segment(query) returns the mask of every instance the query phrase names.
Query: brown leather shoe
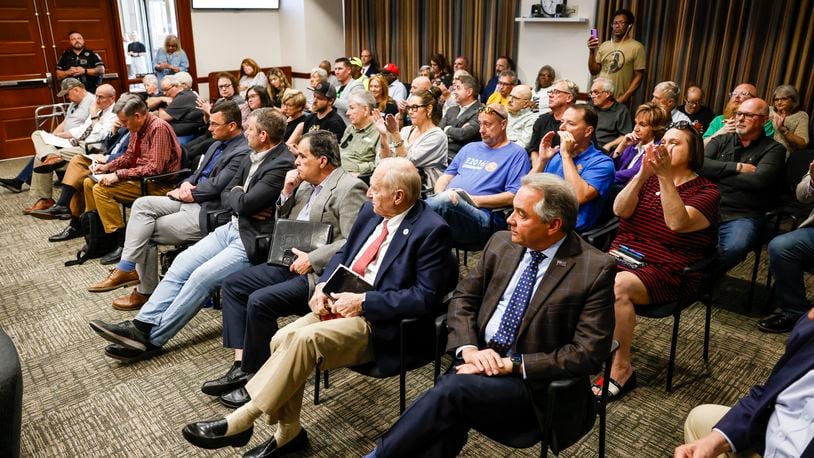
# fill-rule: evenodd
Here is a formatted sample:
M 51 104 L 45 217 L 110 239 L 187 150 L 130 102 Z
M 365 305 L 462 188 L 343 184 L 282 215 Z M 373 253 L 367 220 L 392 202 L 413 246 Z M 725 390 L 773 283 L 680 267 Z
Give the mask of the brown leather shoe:
M 33 168 L 35 173 L 49 173 L 54 171 L 64 166 L 68 162 L 59 155 L 47 155 L 42 161 L 41 165 Z
M 140 309 L 149 299 L 149 295 L 139 293 L 135 287 L 130 295 L 117 298 L 113 300 L 112 307 L 117 310 L 126 311 L 131 311 Z
M 88 289 L 89 292 L 104 292 L 113 290 L 122 287 L 134 286 L 140 282 L 136 271 L 127 272 L 114 268 L 110 272 L 107 278 L 100 282 L 91 285 Z
M 49 198 L 41 198 L 35 202 L 32 206 L 23 209 L 23 214 L 28 215 L 33 211 L 45 210 L 51 207 L 57 203 L 53 199 Z

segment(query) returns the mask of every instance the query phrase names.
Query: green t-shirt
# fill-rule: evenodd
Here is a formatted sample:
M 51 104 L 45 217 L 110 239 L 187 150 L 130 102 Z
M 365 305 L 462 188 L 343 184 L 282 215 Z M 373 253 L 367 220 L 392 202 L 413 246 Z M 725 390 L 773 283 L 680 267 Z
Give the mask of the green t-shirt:
M 703 133 L 703 138 L 708 138 L 715 134 L 719 130 L 723 127 L 724 123 L 724 119 L 723 115 L 717 115 L 711 122 L 707 130 Z M 764 125 L 764 131 L 767 137 L 772 137 L 774 134 L 774 128 L 771 119 L 768 119 Z

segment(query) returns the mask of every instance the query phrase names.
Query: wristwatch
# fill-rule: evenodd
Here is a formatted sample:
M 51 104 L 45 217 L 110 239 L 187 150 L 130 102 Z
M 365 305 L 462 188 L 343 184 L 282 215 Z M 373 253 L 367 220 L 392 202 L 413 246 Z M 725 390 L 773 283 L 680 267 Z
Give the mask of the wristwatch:
M 516 353 L 511 356 L 512 366 L 512 373 L 518 375 L 522 375 L 522 362 L 523 364 L 522 354 Z

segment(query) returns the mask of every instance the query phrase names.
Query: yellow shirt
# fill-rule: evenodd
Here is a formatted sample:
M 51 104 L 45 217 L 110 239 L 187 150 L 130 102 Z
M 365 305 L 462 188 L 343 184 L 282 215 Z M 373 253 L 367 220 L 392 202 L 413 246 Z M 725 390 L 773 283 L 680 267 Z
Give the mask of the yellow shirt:
M 504 106 L 508 105 L 509 98 L 507 97 L 504 98 L 500 93 L 499 91 L 495 91 L 487 100 L 486 106 L 494 103 L 498 103 Z

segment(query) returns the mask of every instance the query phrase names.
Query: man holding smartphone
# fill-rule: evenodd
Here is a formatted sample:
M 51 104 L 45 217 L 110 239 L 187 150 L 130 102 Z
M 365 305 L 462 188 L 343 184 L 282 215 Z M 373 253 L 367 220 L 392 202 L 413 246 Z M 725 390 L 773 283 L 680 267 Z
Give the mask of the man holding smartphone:
M 588 66 L 591 74 L 607 78 L 612 81 L 615 88 L 614 97 L 620 103 L 626 104 L 642 83 L 645 67 L 645 53 L 643 45 L 632 37 L 631 32 L 635 19 L 631 11 L 624 9 L 615 10 L 612 25 L 612 39 L 601 43 L 594 29 L 587 43 L 589 50 Z

